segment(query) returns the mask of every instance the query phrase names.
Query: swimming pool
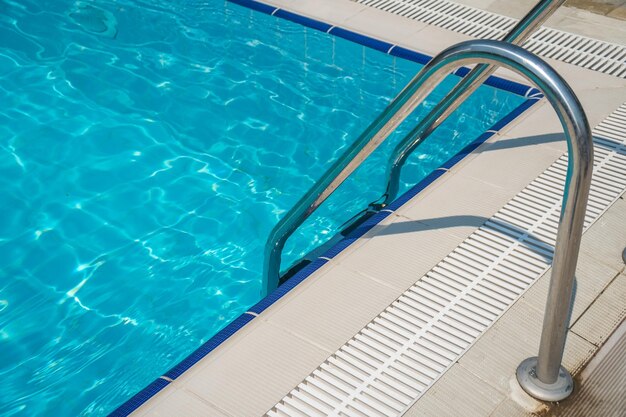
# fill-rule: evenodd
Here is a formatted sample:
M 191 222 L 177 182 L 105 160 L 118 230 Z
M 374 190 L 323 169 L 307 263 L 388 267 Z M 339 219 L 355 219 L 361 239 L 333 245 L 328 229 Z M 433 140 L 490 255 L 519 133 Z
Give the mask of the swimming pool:
M 259 299 L 263 245 L 271 228 L 421 66 L 397 59 L 341 39 L 221 1 L 30 1 L 0 3 L 0 89 L 4 98 L 0 110 L 0 342 L 0 372 L 4 381 L 0 415 L 102 416 L 158 376 Z M 404 173 L 405 187 L 418 181 L 518 105 L 525 99 L 493 88 L 483 88 L 461 108 L 462 115 L 447 123 L 417 153 Z M 284 265 L 288 265 L 333 234 L 338 226 L 381 194 L 385 158 L 398 136 L 392 137 L 287 244 Z M 426 103 L 427 108 L 456 80 L 452 78 Z

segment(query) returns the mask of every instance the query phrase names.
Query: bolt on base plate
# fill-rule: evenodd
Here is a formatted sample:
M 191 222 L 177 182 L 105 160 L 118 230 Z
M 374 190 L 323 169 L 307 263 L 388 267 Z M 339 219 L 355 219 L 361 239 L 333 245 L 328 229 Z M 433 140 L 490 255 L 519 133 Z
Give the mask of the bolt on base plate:
M 518 381 L 523 390 L 531 396 L 542 401 L 553 402 L 560 401 L 568 397 L 573 391 L 573 380 L 569 372 L 561 366 L 557 380 L 551 384 L 546 384 L 539 380 L 536 374 L 537 357 L 531 357 L 523 361 L 517 368 L 516 375 Z

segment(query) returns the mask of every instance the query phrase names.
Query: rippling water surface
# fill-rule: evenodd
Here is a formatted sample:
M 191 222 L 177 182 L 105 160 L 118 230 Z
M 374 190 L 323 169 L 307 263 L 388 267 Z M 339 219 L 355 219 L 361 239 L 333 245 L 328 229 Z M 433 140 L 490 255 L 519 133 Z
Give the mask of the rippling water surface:
M 259 299 L 263 243 L 273 225 L 419 69 L 419 65 L 401 61 L 339 39 L 220 1 L 110 0 L 0 0 L 0 379 L 0 416 L 103 416 L 170 367 Z M 521 102 L 521 98 L 485 87 L 454 121 L 449 122 L 413 157 L 404 185 L 417 181 Z M 382 193 L 383 158 L 393 145 L 393 138 L 289 241 L 285 266 L 334 233 L 336 227 Z

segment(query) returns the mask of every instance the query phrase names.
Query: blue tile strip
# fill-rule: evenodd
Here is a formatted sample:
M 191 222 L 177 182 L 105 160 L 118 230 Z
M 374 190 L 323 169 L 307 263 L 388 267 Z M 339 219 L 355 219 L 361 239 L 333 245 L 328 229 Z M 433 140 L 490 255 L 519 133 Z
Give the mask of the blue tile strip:
M 242 314 L 192 353 L 182 361 L 163 375 L 173 380 L 174 380 L 196 363 L 211 352 L 232 335 L 254 319 L 254 316 L 246 314 Z
M 278 9 L 273 15 L 276 17 L 282 18 L 302 25 L 317 30 L 324 32 L 328 32 L 332 26 L 326 23 L 318 21 L 280 9 Z
M 394 56 L 415 62 L 424 65 L 428 63 L 431 59 L 431 57 L 427 55 L 398 46 L 396 46 L 390 51 L 390 55 Z
M 533 105 L 543 96 L 539 90 L 519 83 L 492 76 L 484 84 L 529 98 L 500 120 L 473 142 L 468 145 L 421 181 L 394 201 L 382 211 L 375 214 L 327 251 L 323 255 L 306 266 L 278 288 L 249 309 L 249 314 L 242 314 L 165 374 L 166 379 L 158 378 L 113 411 L 108 417 L 126 417 L 171 383 L 167 379 L 174 380 L 215 349 L 236 332 L 277 301 L 312 274 L 387 217 L 443 175 L 452 167 L 497 132 Z M 328 33 L 394 56 L 424 65 L 431 60 L 430 56 L 325 23 L 252 0 L 227 0 L 231 2 L 267 14 L 288 20 L 310 28 Z M 454 73 L 462 77 L 470 71 L 466 68 L 460 68 Z
M 228 0 L 229 2 L 241 5 L 241 6 L 267 14 L 271 15 L 278 10 L 278 8 L 265 4 L 261 2 L 250 0 Z M 313 19 L 308 19 L 311 20 Z
M 511 122 L 538 101 L 537 99 L 530 99 L 525 101 L 519 106 L 512 111 L 503 118 L 493 125 L 490 129 L 492 130 L 499 131 Z
M 327 260 L 318 258 L 301 270 L 270 294 L 248 310 L 254 313 L 259 314 L 265 310 L 289 292 L 301 282 L 315 272 L 322 266 L 328 262 Z
M 291 21 L 313 29 L 329 33 L 367 47 L 424 65 L 429 62 L 432 57 L 412 50 L 383 41 L 336 26 L 310 18 L 303 16 L 253 0 L 226 0 L 232 3 Z M 530 87 L 520 83 L 508 80 L 495 76 L 491 76 L 483 83 L 489 86 L 497 88 L 519 95 L 531 97 L 525 94 L 529 91 Z M 461 67 L 456 70 L 455 74 L 462 77 L 469 73 L 469 68 Z
M 129 415 L 170 383 L 164 379 L 158 378 L 132 397 L 110 414 L 109 417 L 125 417 Z
M 367 36 L 338 27 L 334 27 L 329 33 L 336 36 L 349 40 L 361 45 L 386 53 L 392 48 L 393 44 L 375 39 Z
M 440 177 L 447 172 L 444 170 L 435 170 L 416 185 L 402 195 L 390 204 L 387 208 L 394 211 L 403 205 L 416 195 L 427 187 Z
M 173 380 L 177 378 L 192 366 L 207 355 L 237 331 L 243 327 L 249 322 L 254 319 L 254 316 L 247 314 L 242 314 L 183 360 L 167 372 L 164 377 Z M 129 415 L 170 383 L 167 379 L 158 378 L 124 403 L 112 412 L 108 417 L 125 417 Z

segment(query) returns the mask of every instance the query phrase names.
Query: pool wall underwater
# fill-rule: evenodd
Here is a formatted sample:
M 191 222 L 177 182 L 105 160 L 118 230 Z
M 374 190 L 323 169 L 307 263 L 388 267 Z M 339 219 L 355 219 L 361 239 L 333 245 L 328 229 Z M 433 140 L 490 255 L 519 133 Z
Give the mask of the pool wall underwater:
M 398 198 L 383 210 L 374 215 L 321 255 L 298 272 L 281 286 L 234 320 L 183 360 L 129 399 L 111 413 L 109 417 L 121 417 L 128 416 L 160 391 L 179 377 L 187 370 L 218 347 L 232 335 L 289 292 L 317 270 L 336 256 L 380 222 L 431 184 L 487 140 L 544 97 L 539 90 L 533 87 L 491 75 L 484 84 L 527 98 L 524 102 L 493 125 L 475 140 Z M 418 63 L 424 65 L 430 61 L 430 56 L 333 25 L 303 16 L 254 0 L 229 0 L 227 1 L 259 12 L 280 18 L 351 41 L 386 54 Z M 469 71 L 468 68 L 461 67 L 453 73 L 463 78 Z

